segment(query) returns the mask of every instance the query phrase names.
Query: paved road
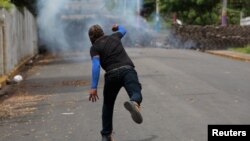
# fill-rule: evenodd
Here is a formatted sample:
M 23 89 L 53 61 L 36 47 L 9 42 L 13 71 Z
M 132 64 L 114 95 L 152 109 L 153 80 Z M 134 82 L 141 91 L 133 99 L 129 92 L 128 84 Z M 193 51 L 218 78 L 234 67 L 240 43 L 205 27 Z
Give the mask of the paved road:
M 143 87 L 143 93 L 144 99 L 142 107 L 142 113 L 144 117 L 144 122 L 141 126 L 133 123 L 128 112 L 123 107 L 123 102 L 129 98 L 123 88 L 118 97 L 115 108 L 114 119 L 114 136 L 117 141 L 207 141 L 207 124 L 250 124 L 250 84 L 250 64 L 199 52 L 187 50 L 174 50 L 143 48 L 141 49 L 128 49 L 128 52 L 134 61 Z M 100 140 L 102 96 L 101 95 L 103 78 L 99 87 L 100 101 L 94 104 L 89 102 L 87 97 L 90 77 L 90 64 L 88 51 L 81 53 L 64 55 L 64 58 L 59 58 L 49 57 L 36 63 L 36 65 L 26 73 L 27 76 L 25 81 L 19 85 L 15 95 L 9 98 L 10 107 L 24 100 L 19 98 L 22 97 L 30 104 L 17 105 L 12 111 L 9 118 L 0 120 L 0 141 L 98 141 Z M 13 103 L 16 99 L 17 103 Z

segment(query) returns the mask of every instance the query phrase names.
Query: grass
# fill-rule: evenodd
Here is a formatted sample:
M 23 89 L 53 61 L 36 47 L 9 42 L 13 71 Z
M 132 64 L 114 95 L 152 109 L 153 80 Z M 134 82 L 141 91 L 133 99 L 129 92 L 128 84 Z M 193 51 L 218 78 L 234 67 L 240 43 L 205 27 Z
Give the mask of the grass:
M 9 10 L 11 9 L 12 5 L 10 1 L 11 0 L 0 0 L 0 9 L 3 8 Z
M 230 48 L 230 50 L 242 53 L 249 54 L 250 54 L 250 44 L 246 46 L 241 48 Z

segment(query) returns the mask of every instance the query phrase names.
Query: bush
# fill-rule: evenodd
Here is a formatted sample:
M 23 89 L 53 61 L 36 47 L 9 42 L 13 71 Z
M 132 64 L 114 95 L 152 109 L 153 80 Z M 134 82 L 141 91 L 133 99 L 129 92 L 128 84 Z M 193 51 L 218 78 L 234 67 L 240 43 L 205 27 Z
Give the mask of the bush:
M 11 0 L 0 0 L 0 8 L 3 8 L 9 10 L 11 9 L 12 5 L 10 1 Z
M 232 48 L 231 50 L 238 52 L 249 54 L 250 54 L 250 44 L 242 48 Z

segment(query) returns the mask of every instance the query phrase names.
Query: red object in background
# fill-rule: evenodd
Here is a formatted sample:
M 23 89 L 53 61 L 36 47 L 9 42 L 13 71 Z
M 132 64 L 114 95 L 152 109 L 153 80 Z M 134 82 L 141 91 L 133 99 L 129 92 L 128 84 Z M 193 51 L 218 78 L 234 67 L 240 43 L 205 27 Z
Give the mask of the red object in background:
M 176 13 L 173 13 L 173 17 L 172 22 L 173 24 L 177 24 L 176 23 L 177 16 Z

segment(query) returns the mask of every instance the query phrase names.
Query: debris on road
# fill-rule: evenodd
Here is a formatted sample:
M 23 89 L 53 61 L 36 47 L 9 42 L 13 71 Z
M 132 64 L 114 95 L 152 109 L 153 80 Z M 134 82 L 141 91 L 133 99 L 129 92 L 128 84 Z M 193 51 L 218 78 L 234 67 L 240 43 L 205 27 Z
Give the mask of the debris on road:
M 74 113 L 70 112 L 72 113 L 62 113 L 62 115 L 74 115 Z
M 17 75 L 13 77 L 13 81 L 17 83 L 21 82 L 22 80 L 23 82 L 23 77 L 21 75 Z
M 7 98 L 0 103 L 0 119 L 8 118 L 12 118 L 22 116 L 24 116 L 32 113 L 37 109 L 36 106 L 38 103 L 46 98 L 45 96 L 37 95 L 19 94 L 15 95 L 14 95 L 8 98 Z

